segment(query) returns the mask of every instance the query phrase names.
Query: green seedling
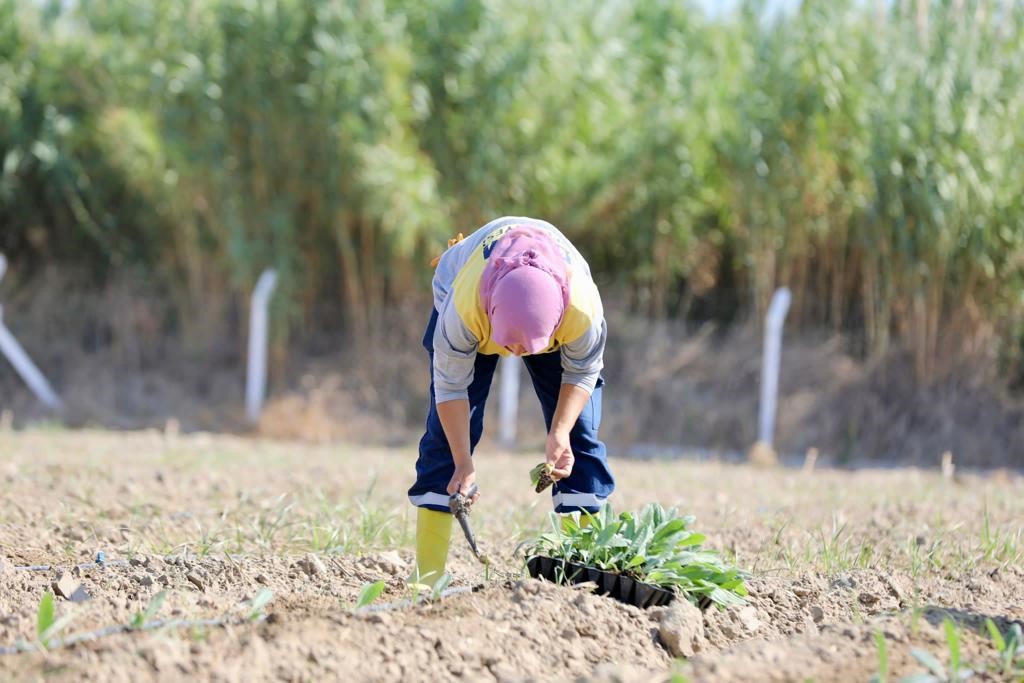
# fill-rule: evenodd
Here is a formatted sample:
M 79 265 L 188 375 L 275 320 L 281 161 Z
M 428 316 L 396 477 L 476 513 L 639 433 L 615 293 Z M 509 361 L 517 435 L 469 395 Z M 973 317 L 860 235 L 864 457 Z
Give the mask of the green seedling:
M 689 678 L 685 675 L 681 669 L 685 665 L 686 661 L 685 659 L 677 659 L 673 664 L 671 676 L 668 683 L 691 683 Z
M 54 597 L 52 593 L 46 592 L 43 596 L 38 607 L 37 614 L 37 634 L 41 640 L 44 632 L 53 624 L 55 619 L 54 610 Z
M 959 633 L 954 623 L 947 617 L 943 622 L 950 658 L 950 672 L 952 680 L 958 680 L 961 667 L 961 661 L 960 638 Z
M 903 679 L 900 683 L 956 683 L 973 677 L 974 673 L 970 668 L 965 668 L 964 664 L 961 659 L 960 636 L 955 624 L 948 617 L 943 620 L 943 626 L 946 638 L 949 657 L 949 665 L 947 669 L 932 653 L 917 649 L 911 649 L 911 655 L 929 671 L 926 673 L 913 675 Z
M 252 599 L 249 605 L 249 613 L 247 617 L 248 621 L 254 621 L 260 618 L 264 614 L 264 609 L 274 597 L 273 592 L 269 589 L 264 588 Z
M 68 613 L 59 618 L 55 618 L 54 594 L 48 590 L 41 599 L 37 612 L 37 635 L 39 643 L 43 649 L 49 649 L 54 639 L 74 618 L 73 613 Z
M 553 484 L 554 480 L 551 475 L 554 470 L 554 466 L 549 463 L 542 463 L 531 469 L 530 474 L 531 482 L 537 493 L 540 493 Z
M 365 607 L 376 601 L 385 590 L 386 586 L 385 581 L 379 580 L 375 582 L 365 584 L 362 588 L 357 599 L 355 608 L 358 609 Z
M 166 598 L 166 591 L 161 591 L 154 595 L 144 610 L 136 613 L 133 618 L 130 624 L 131 628 L 137 630 L 144 628 L 155 617 L 159 611 Z
M 1020 624 L 1016 623 L 1012 624 L 1006 635 L 1001 632 L 991 618 L 987 618 L 986 623 L 991 639 L 999 654 L 1001 674 L 1009 680 L 1014 673 L 1020 674 L 1024 672 L 1024 637 Z
M 434 600 L 440 600 L 444 591 L 449 586 L 452 579 L 451 575 L 446 573 L 434 584 L 431 593 L 431 598 Z
M 420 575 L 418 571 L 410 578 L 407 587 L 410 602 L 414 605 L 418 604 L 422 594 L 428 596 L 430 600 L 440 600 L 445 589 L 450 585 L 452 578 L 450 574 L 444 573 L 431 585 L 424 581 L 430 579 L 433 573 L 425 575 Z
M 270 550 L 282 543 L 287 544 L 291 542 L 291 538 L 280 540 L 281 533 L 294 532 L 298 522 L 293 519 L 292 511 L 296 504 L 295 502 L 286 503 L 287 494 L 281 494 L 273 504 L 260 510 L 251 522 L 251 529 L 253 538 L 257 546 L 262 549 Z
M 925 651 L 917 649 L 911 649 L 912 656 L 929 671 L 929 673 L 917 674 L 903 678 L 900 683 L 945 683 L 948 679 L 943 666 L 933 655 Z
M 694 520 L 693 516 L 680 516 L 674 509 L 668 510 L 653 502 L 637 513 L 625 512 L 615 516 L 610 506 L 604 506 L 594 515 L 587 514 L 588 524 L 582 525 L 576 517 L 563 518 L 555 514 L 551 516 L 552 532 L 540 535 L 528 549 L 528 555 L 541 555 L 620 574 L 664 588 L 677 590 L 695 604 L 705 598 L 723 607 L 744 604 L 747 591 L 744 581 L 745 574 L 725 563 L 718 553 L 701 547 L 706 537 L 689 529 Z
M 204 642 L 209 639 L 209 631 L 206 627 L 200 626 L 191 626 L 188 630 L 188 636 L 192 641 L 197 643 Z
M 432 590 L 432 586 L 424 581 L 432 577 L 432 572 L 425 575 L 421 575 L 417 567 L 414 575 L 409 580 L 407 584 L 407 588 L 410 602 L 415 605 L 419 602 L 419 596 L 423 593 L 430 593 Z
M 877 630 L 874 635 L 878 661 L 878 673 L 870 679 L 870 683 L 887 683 L 889 666 L 887 646 L 884 634 Z
M 409 600 L 414 605 L 418 603 L 421 594 L 425 593 L 429 594 L 432 590 L 431 585 L 419 582 L 410 582 L 407 586 L 409 593 Z
M 1021 537 L 1024 532 L 1024 528 L 1017 528 L 1014 532 L 1009 531 L 1003 532 L 993 528 L 989 512 L 986 506 L 983 513 L 983 521 L 978 549 L 985 560 L 998 562 L 1002 565 L 1017 564 L 1024 555 L 1024 550 L 1021 546 Z

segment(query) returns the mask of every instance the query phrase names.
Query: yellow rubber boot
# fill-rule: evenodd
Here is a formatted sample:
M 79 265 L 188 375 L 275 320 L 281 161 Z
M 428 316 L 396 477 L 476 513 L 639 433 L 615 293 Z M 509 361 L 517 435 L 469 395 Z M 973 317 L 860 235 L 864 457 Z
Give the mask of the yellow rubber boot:
M 432 587 L 444 576 L 452 529 L 452 514 L 418 507 L 417 528 L 416 573 L 411 577 L 411 581 Z

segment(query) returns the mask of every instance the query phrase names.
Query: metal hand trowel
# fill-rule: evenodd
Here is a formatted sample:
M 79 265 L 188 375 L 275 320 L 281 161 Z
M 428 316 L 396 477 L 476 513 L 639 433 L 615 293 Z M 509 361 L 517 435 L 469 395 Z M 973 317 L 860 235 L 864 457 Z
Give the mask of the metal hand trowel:
M 466 494 L 459 492 L 452 495 L 449 500 L 449 507 L 452 514 L 456 517 L 475 556 L 484 565 L 489 565 L 489 559 L 479 551 L 475 536 L 469 522 L 469 515 L 472 504 L 472 498 L 478 491 L 477 485 L 473 483 Z

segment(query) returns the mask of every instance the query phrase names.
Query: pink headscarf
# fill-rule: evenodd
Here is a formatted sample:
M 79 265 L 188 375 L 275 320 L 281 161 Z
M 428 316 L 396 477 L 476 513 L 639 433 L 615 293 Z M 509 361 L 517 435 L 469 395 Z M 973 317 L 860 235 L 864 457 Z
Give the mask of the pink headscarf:
M 501 346 L 522 345 L 529 354 L 538 353 L 548 347 L 569 303 L 569 272 L 561 251 L 553 239 L 542 230 L 526 226 L 515 226 L 496 241 L 481 278 L 480 291 L 482 304 L 491 324 L 491 338 Z

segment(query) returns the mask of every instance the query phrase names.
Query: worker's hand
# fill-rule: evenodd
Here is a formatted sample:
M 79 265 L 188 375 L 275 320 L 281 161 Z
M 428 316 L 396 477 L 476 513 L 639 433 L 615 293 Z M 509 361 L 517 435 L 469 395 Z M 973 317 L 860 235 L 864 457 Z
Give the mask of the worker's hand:
M 546 462 L 551 464 L 555 468 L 551 473 L 551 478 L 557 481 L 570 476 L 574 463 L 574 456 L 571 449 L 569 433 L 559 430 L 553 430 L 548 436 L 546 443 Z
M 475 481 L 475 469 L 471 460 L 463 465 L 456 464 L 456 469 L 447 487 L 447 494 L 452 495 L 460 491 L 463 495 L 467 494 L 470 488 Z M 470 502 L 474 503 L 479 499 L 480 495 L 479 491 L 470 498 Z

